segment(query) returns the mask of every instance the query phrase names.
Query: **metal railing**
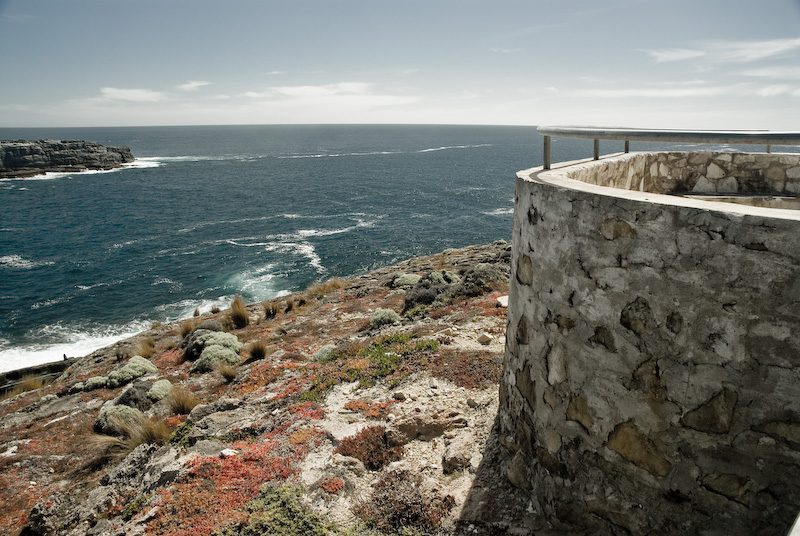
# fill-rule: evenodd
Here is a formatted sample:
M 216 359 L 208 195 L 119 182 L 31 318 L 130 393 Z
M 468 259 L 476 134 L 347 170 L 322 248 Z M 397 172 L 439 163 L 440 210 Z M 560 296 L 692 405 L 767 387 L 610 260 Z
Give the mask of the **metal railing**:
M 594 139 L 594 161 L 599 159 L 599 143 L 600 139 L 625 141 L 624 152 L 629 153 L 631 140 L 671 143 L 717 143 L 766 145 L 766 152 L 770 153 L 772 145 L 785 145 L 800 146 L 800 132 L 790 131 L 742 130 L 709 131 L 697 130 L 667 130 L 623 128 L 541 126 L 536 130 L 544 137 L 543 168 L 547 170 L 551 168 L 551 137 Z

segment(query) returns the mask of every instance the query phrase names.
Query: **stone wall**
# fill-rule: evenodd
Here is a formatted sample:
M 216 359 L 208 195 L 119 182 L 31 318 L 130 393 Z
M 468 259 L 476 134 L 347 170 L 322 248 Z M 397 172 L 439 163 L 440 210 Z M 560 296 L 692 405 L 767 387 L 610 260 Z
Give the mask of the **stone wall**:
M 538 168 L 518 173 L 514 221 L 512 272 L 505 367 L 500 389 L 500 438 L 509 455 L 508 477 L 518 487 L 530 490 L 533 508 L 543 526 L 596 534 L 786 534 L 800 507 L 800 213 L 597 186 L 568 178 L 569 173 L 598 182 L 647 186 L 654 164 L 671 160 L 688 164 L 705 156 L 667 153 L 628 156 L 545 171 Z M 727 154 L 722 161 L 754 164 L 768 158 L 767 171 L 784 156 Z M 719 155 L 708 158 L 705 174 L 696 173 L 694 185 L 716 180 Z M 784 165 L 784 191 L 792 191 L 788 178 L 798 161 Z M 757 190 L 738 174 L 737 189 Z M 772 172 L 754 173 L 767 181 Z

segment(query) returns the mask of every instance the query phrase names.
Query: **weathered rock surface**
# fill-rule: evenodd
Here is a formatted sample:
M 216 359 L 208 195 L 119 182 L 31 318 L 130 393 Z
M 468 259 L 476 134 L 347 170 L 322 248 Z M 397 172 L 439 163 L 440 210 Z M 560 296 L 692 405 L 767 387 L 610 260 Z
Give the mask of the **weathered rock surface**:
M 13 140 L 0 141 L 0 177 L 26 177 L 51 172 L 78 172 L 88 170 L 105 170 L 119 167 L 126 163 L 134 162 L 134 158 L 129 148 L 104 146 L 98 143 L 78 140 L 39 140 L 35 141 Z

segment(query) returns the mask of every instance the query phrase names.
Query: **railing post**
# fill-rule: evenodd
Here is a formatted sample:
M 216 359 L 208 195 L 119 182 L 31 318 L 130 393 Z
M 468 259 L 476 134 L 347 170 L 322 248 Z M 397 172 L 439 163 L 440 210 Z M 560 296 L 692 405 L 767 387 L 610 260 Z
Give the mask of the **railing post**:
M 624 153 L 629 153 L 630 145 L 630 141 L 626 139 L 624 143 Z
M 599 160 L 599 139 L 594 139 L 594 160 Z
M 766 153 L 771 153 L 771 144 L 767 144 L 766 149 Z
M 551 169 L 551 136 L 544 136 L 543 159 L 543 169 L 547 170 Z

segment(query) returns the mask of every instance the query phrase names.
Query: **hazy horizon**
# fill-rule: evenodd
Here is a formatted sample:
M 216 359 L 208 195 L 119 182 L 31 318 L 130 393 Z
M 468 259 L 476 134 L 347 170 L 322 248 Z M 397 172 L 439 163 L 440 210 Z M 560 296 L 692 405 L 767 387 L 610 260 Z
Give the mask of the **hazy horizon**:
M 391 3 L 372 0 L 302 0 L 295 2 L 235 0 L 222 7 L 211 0 L 111 2 L 99 0 L 0 0 L 0 71 L 0 127 L 25 128 L 304 124 L 378 124 L 523 126 L 561 124 L 700 129 L 797 129 L 800 95 L 800 3 L 796 0 L 705 0 L 609 0 L 601 5 L 583 0 L 566 3 L 514 0 L 437 0 Z

